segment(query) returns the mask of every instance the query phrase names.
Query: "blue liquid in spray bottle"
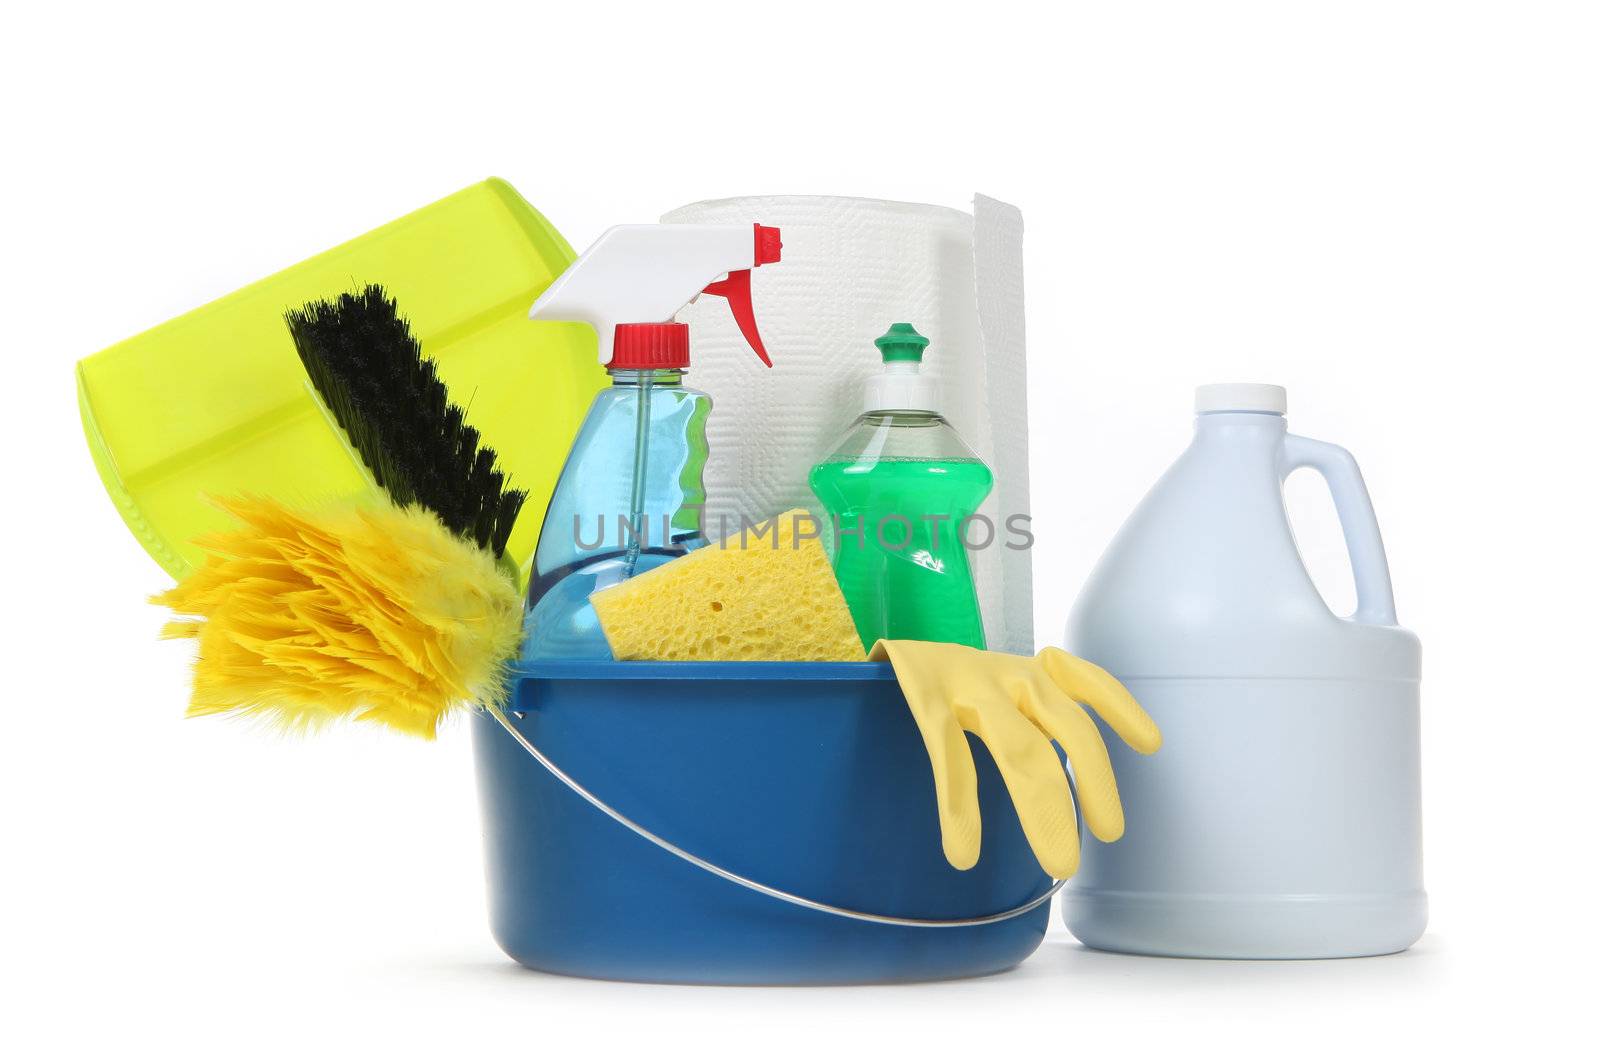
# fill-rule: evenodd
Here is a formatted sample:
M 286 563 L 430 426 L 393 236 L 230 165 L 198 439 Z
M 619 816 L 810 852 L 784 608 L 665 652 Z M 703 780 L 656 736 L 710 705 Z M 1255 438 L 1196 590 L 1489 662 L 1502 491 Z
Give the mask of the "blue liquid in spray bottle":
M 655 568 L 704 544 L 702 521 L 710 396 L 682 385 L 689 362 L 689 326 L 665 320 L 703 293 L 725 297 L 747 342 L 766 365 L 772 366 L 756 326 L 750 294 L 750 269 L 781 260 L 780 231 L 758 225 L 633 225 L 609 229 L 533 305 L 530 318 L 590 323 L 598 333 L 600 356 L 613 385 L 596 397 L 579 431 L 548 506 L 532 568 L 524 618 L 523 660 L 614 658 L 589 598 L 594 592 Z

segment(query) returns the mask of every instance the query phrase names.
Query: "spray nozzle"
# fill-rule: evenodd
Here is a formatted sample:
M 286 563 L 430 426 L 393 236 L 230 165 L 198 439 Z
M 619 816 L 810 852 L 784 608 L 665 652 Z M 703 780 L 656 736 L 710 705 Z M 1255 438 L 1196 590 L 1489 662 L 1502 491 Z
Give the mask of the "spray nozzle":
M 599 334 L 599 358 L 602 365 L 617 366 L 613 356 L 618 325 L 666 323 L 695 298 L 705 293 L 725 298 L 741 333 L 763 363 L 772 365 L 757 327 L 751 295 L 750 273 L 753 268 L 781 261 L 781 235 L 778 228 L 746 225 L 663 225 L 623 225 L 609 229 L 542 294 L 529 311 L 532 319 L 588 322 Z

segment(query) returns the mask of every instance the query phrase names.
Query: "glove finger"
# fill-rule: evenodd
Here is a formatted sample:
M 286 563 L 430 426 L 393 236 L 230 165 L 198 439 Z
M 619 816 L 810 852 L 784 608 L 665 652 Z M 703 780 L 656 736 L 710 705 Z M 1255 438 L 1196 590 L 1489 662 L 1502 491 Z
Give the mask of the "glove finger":
M 1114 842 L 1124 834 L 1124 816 L 1111 762 L 1099 729 L 1087 713 L 1074 701 L 1064 697 L 1050 679 L 1041 677 L 1033 688 L 1035 695 L 1029 715 L 1050 738 L 1060 744 L 1072 766 L 1080 806 L 1089 830 L 1103 842 Z
M 1070 697 L 1093 709 L 1132 749 L 1143 754 L 1149 754 L 1159 749 L 1162 739 L 1160 730 L 1156 723 L 1119 681 L 1103 669 L 1094 664 L 1054 647 L 1047 647 L 1037 655 L 1053 681 Z
M 1080 856 L 1077 821 L 1070 784 L 1051 741 L 1018 709 L 1014 700 L 994 701 L 1000 706 L 964 707 L 968 727 L 985 742 L 1005 783 L 1026 837 L 1042 868 L 1054 878 L 1068 878 L 1077 872 Z
M 880 661 L 886 657 L 894 666 L 900 686 L 920 733 L 932 767 L 943 851 L 950 864 L 958 870 L 971 869 L 980 857 L 982 830 L 977 789 L 977 775 L 966 736 L 937 678 L 925 676 L 916 661 L 915 643 L 878 641 L 871 653 L 872 658 Z

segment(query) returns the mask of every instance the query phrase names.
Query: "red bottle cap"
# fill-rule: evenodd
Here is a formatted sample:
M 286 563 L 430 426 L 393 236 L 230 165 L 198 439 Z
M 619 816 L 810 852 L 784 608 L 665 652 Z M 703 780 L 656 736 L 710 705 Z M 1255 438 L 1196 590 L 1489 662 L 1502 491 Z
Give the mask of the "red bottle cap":
M 638 370 L 665 369 L 683 369 L 689 366 L 689 326 L 683 322 L 618 324 L 615 328 L 612 360 L 607 366 L 611 369 Z

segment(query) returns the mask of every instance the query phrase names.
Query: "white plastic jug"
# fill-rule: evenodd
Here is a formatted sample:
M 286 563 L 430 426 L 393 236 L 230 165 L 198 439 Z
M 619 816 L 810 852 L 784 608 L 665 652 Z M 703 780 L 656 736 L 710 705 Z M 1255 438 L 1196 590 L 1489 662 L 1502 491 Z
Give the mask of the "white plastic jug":
M 1321 958 L 1389 953 L 1408 948 L 1426 928 L 1427 903 L 1422 884 L 1419 722 L 1420 645 L 1415 635 L 1397 625 L 1387 561 L 1367 490 L 1353 457 L 1340 447 L 1287 434 L 1285 390 L 1268 385 L 1211 385 L 1198 389 L 1195 440 L 1137 508 L 1098 565 L 1070 616 L 1065 647 L 1117 675 L 1161 725 L 1165 744 L 1155 756 L 1137 756 L 1108 734 L 1127 819 L 1123 840 L 1085 846 L 1082 869 L 1063 897 L 1063 918 L 1073 934 L 1092 948 L 1159 955 L 1231 958 Z M 1359 604 L 1350 619 L 1330 612 L 1303 565 L 1286 515 L 1282 485 L 1292 470 L 1311 467 L 1328 481 L 1350 554 Z

